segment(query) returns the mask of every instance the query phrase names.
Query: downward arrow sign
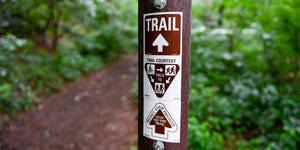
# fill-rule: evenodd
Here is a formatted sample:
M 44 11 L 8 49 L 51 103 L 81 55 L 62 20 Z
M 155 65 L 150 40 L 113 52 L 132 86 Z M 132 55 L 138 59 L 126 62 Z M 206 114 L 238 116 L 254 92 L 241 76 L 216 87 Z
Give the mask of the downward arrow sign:
M 163 46 L 169 46 L 169 44 L 167 40 L 160 34 L 159 34 L 152 44 L 152 46 L 157 46 L 158 48 L 158 52 L 163 52 Z

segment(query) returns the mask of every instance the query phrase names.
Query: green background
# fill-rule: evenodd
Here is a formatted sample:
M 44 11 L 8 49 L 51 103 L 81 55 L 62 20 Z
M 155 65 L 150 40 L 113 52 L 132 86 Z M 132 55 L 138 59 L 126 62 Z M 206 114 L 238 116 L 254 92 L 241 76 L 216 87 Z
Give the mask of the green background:
M 192 20 L 191 86 L 190 91 L 189 132 L 189 149 L 213 150 L 224 149 L 250 149 L 285 150 L 298 149 L 300 141 L 300 0 L 295 0 L 199 0 L 193 1 Z M 57 0 L 0 0 L 0 112 L 13 115 L 21 111 L 27 110 L 39 102 L 38 97 L 50 94 L 60 90 L 64 83 L 80 79 L 84 75 L 92 71 L 98 70 L 123 56 L 137 54 L 137 6 L 137 0 Z

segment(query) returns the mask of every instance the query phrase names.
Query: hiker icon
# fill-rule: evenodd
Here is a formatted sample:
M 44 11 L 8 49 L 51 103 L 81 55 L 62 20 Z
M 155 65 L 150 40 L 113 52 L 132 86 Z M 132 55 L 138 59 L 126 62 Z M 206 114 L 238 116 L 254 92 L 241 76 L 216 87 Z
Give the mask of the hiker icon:
M 176 74 L 176 65 L 166 65 L 165 68 L 165 75 L 168 76 L 175 76 Z
M 155 65 L 153 64 L 147 64 L 147 74 L 152 75 L 156 74 L 155 73 Z
M 165 92 L 165 84 L 163 83 L 155 83 L 155 93 L 157 93 L 164 94 Z

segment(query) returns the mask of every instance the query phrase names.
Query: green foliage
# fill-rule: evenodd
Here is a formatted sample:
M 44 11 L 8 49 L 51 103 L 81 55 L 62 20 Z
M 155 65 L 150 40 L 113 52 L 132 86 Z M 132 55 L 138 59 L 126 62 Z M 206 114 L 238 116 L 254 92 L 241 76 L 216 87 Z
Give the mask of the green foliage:
M 33 48 L 31 43 L 27 40 L 18 38 L 9 34 L 1 38 L 0 37 L 1 48 L 0 46 L 1 58 L 1 64 L 0 73 L 1 71 L 0 81 L 5 84 L 0 86 L 1 88 L 0 111 L 7 113 L 15 113 L 20 110 L 27 110 L 38 100 L 32 91 L 32 87 L 37 93 L 42 93 L 46 94 L 60 89 L 64 81 L 73 80 L 80 78 L 85 73 L 98 69 L 103 66 L 103 62 L 100 57 L 92 56 L 81 56 L 79 52 L 65 46 L 63 51 L 59 51 L 56 55 L 52 55 L 44 51 L 38 52 L 31 51 Z
M 27 87 L 23 84 L 20 84 L 16 86 L 12 86 L 14 85 L 7 83 L 5 83 L 0 86 L 0 109 L 2 113 L 9 113 L 13 114 L 17 113 L 20 110 L 29 110 L 29 109 L 37 100 L 35 96 L 31 91 L 29 87 Z
M 132 11 L 131 8 L 137 8 L 137 3 L 133 0 L 129 1 L 125 0 L 108 2 L 106 1 L 97 1 L 93 2 L 99 6 L 95 11 L 96 15 L 94 19 L 87 23 L 79 29 L 72 30 L 72 32 L 75 36 L 75 40 L 81 53 L 86 54 L 98 55 L 102 56 L 106 62 L 114 60 L 120 56 L 121 53 L 122 55 L 129 54 L 133 54 L 137 47 L 137 39 L 136 41 L 137 33 L 137 21 L 136 17 L 137 15 L 137 11 Z M 128 7 L 129 4 L 132 7 Z
M 300 52 L 299 48 L 300 42 L 300 0 L 261 0 L 257 1 L 245 0 L 226 1 L 222 0 L 201 0 L 194 2 L 193 8 L 192 33 L 191 81 L 189 133 L 189 149 L 284 149 L 296 149 L 300 141 Z M 137 47 L 137 10 L 137 1 L 133 0 L 85 0 L 48 0 L 44 1 L 34 0 L 22 0 L 16 1 L 0 0 L 0 112 L 5 113 L 16 113 L 21 110 L 27 110 L 38 101 L 36 95 L 48 93 L 59 90 L 65 82 L 79 79 L 84 74 L 98 69 L 123 55 L 132 54 Z M 133 89 L 137 91 L 137 86 Z
M 26 53 L 26 49 L 31 47 L 32 44 L 27 41 L 23 39 L 19 39 L 12 35 L 8 35 L 5 37 L 0 38 L 0 54 L 1 52 L 0 61 L 0 84 L 1 82 L 0 89 L 0 112 L 5 113 L 11 113 L 15 114 L 18 110 L 28 110 L 37 100 L 31 89 L 27 84 L 23 82 L 23 79 L 26 78 L 27 73 L 23 67 L 19 66 L 14 66 L 16 61 L 18 58 L 19 63 L 25 63 L 26 59 L 24 55 L 21 54 L 20 49 L 24 48 L 24 53 Z
M 214 130 L 215 129 L 210 128 L 210 126 L 208 122 L 204 122 L 200 123 L 198 121 L 195 117 L 191 117 L 190 119 L 189 117 L 189 144 L 188 142 L 189 149 L 194 150 L 194 149 L 197 150 L 199 149 L 204 150 L 219 150 L 223 149 L 223 143 L 224 141 L 222 135 Z
M 296 149 L 300 141 L 300 108 L 299 81 L 300 77 L 299 66 L 299 39 L 298 30 L 300 29 L 298 19 L 299 15 L 298 1 L 291 0 L 279 1 L 274 0 L 268 1 L 219 1 L 203 1 L 194 4 L 193 18 L 198 18 L 193 21 L 191 76 L 189 140 L 189 149 L 228 149 Z
M 48 0 L 44 1 L 34 0 L 24 0 L 14 1 L 0 0 L 0 105 L 0 113 L 17 113 L 18 111 L 27 110 L 38 101 L 37 95 L 45 95 L 60 90 L 64 83 L 70 81 L 77 80 L 85 74 L 98 69 L 124 55 L 133 54 L 137 46 L 137 19 L 136 21 L 137 11 L 131 11 L 137 7 L 137 2 L 134 0 L 109 1 L 87 0 L 74 0 L 70 1 L 66 0 Z

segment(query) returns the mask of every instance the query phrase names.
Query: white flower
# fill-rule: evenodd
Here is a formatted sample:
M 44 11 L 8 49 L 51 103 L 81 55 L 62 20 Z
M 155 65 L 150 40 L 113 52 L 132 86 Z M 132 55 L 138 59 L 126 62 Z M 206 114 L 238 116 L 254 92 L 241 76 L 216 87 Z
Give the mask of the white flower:
M 93 0 L 81 0 L 80 3 L 84 5 L 87 9 L 91 16 L 94 17 L 96 16 L 96 5 Z
M 7 71 L 5 70 L 1 70 L 0 72 L 0 76 L 4 77 L 5 76 L 7 75 Z
M 263 35 L 263 39 L 268 40 L 266 39 L 271 39 L 272 35 L 271 37 L 271 34 L 265 33 Z
M 200 27 L 193 29 L 192 32 L 193 34 L 197 33 L 201 33 L 205 31 L 206 29 L 206 27 L 204 26 L 200 26 Z
M 26 42 L 26 40 L 19 39 L 15 39 L 17 40 L 15 41 L 18 46 L 23 46 Z
M 213 30 L 208 34 L 213 35 L 227 35 L 232 34 L 232 30 L 223 28 L 218 28 Z
M 223 58 L 226 60 L 231 60 L 232 59 L 232 55 L 231 55 L 228 53 L 223 53 Z
M 256 34 L 257 30 L 256 32 L 256 29 L 252 28 L 246 28 L 242 30 L 242 33 L 245 34 Z

